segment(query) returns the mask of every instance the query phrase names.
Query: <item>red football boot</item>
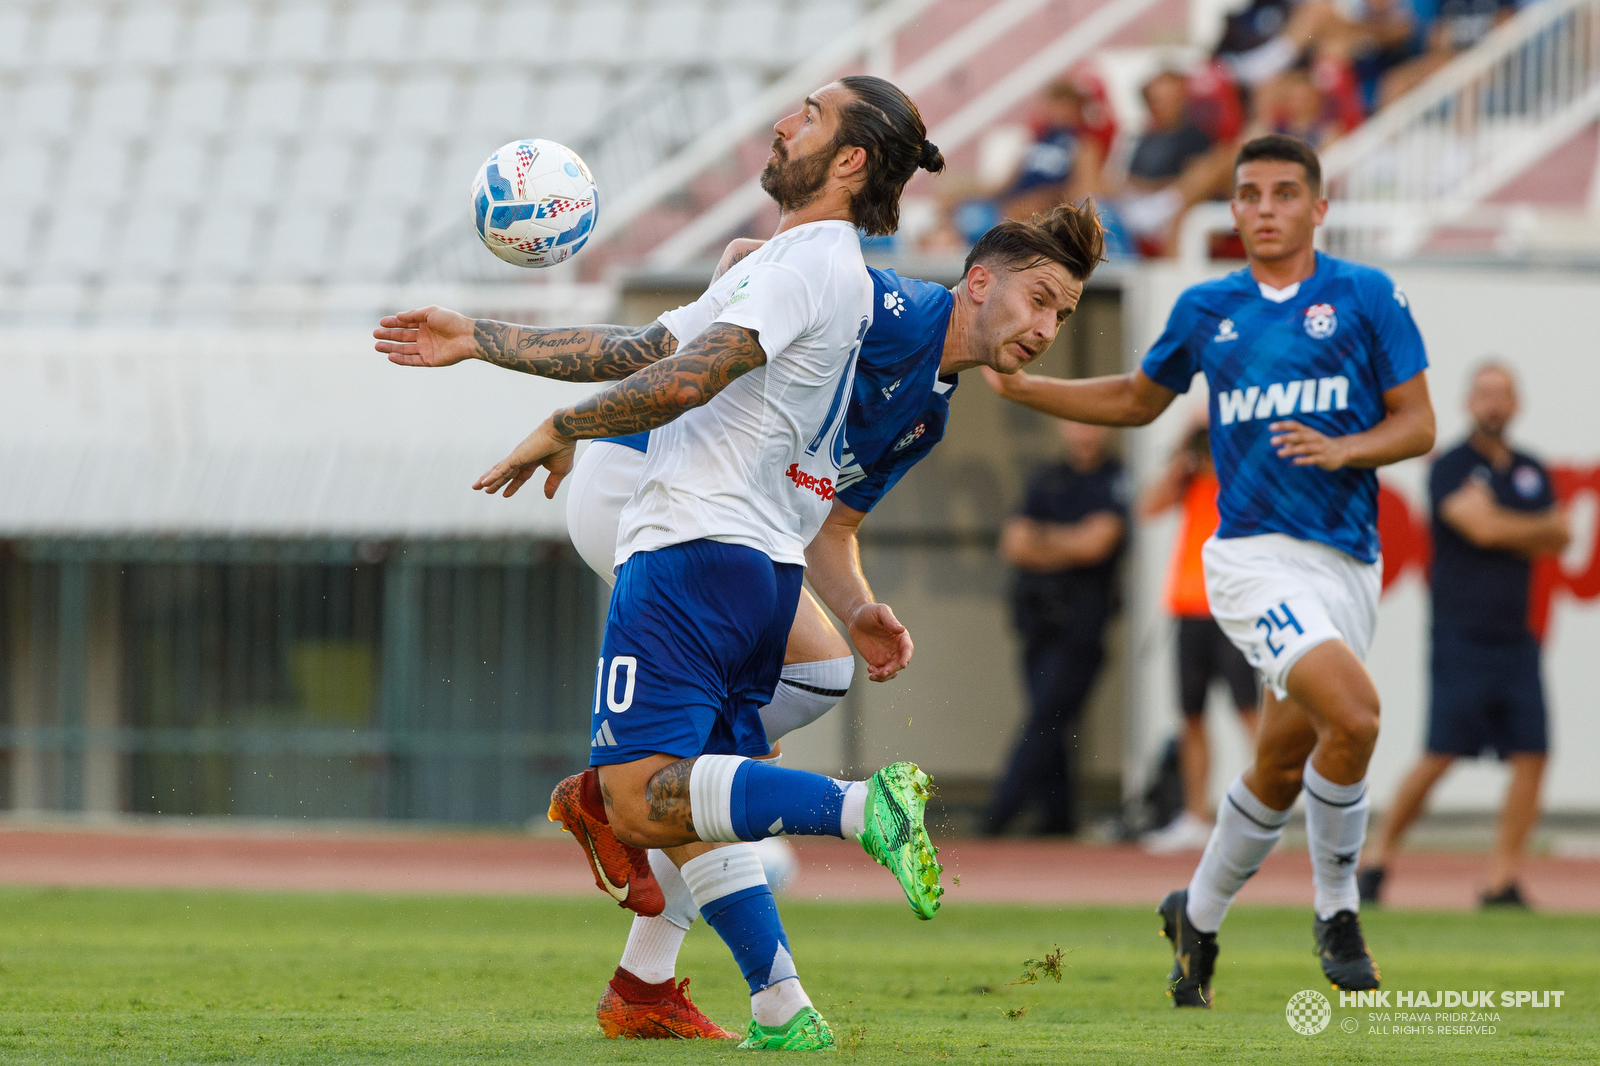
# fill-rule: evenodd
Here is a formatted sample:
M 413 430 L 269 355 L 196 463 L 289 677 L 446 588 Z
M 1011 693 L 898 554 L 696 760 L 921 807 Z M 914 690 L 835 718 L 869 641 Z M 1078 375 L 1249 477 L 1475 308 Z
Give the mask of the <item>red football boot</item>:
M 657 984 L 647 984 L 619 966 L 595 1010 L 601 1031 L 606 1038 L 673 1039 L 738 1039 L 740 1035 L 722 1028 L 712 1021 L 693 1004 L 687 995 L 688 978 L 675 985 L 671 979 Z
M 664 895 L 651 870 L 645 850 L 622 843 L 610 827 L 600 793 L 597 770 L 592 767 L 579 774 L 562 780 L 553 791 L 548 817 L 575 836 L 584 849 L 598 888 L 612 896 L 620 906 L 646 917 L 658 916 L 664 908 Z

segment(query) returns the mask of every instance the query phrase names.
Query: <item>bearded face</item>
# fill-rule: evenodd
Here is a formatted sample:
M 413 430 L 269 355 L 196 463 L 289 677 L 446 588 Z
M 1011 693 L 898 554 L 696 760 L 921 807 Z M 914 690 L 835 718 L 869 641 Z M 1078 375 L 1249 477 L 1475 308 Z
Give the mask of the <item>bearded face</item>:
M 780 136 L 772 144 L 773 157 L 767 164 L 760 177 L 760 185 L 774 200 L 782 211 L 790 212 L 810 204 L 820 196 L 825 185 L 835 152 L 834 146 L 829 146 L 807 155 L 791 157 Z

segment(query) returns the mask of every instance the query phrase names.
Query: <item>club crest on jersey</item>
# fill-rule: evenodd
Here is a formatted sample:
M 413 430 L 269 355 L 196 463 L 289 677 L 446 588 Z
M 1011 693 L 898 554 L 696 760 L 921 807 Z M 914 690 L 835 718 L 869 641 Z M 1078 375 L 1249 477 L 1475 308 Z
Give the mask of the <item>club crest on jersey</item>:
M 897 452 L 907 447 L 922 436 L 926 431 L 926 423 L 918 423 L 912 430 L 905 435 L 895 444 L 891 450 Z
M 890 310 L 896 317 L 900 316 L 904 308 L 904 301 L 899 292 L 885 292 L 883 299 L 883 306 L 885 310 Z
M 1330 304 L 1314 304 L 1305 311 L 1304 326 L 1308 335 L 1316 339 L 1325 339 L 1333 335 L 1337 327 L 1337 320 L 1334 307 Z
M 1232 318 L 1224 318 L 1219 322 L 1217 332 L 1213 340 L 1217 342 L 1233 341 L 1240 338 Z

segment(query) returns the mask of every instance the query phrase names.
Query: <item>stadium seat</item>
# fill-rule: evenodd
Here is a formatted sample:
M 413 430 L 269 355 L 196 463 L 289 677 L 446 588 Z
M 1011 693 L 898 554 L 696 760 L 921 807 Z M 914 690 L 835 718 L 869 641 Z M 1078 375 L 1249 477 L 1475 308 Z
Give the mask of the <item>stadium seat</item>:
M 277 135 L 293 133 L 305 127 L 307 79 L 295 73 L 281 72 L 268 74 L 248 83 L 244 90 L 239 125 L 249 135 Z
M 275 61 L 322 62 L 331 58 L 334 21 L 334 9 L 325 3 L 310 2 L 285 4 L 277 8 L 269 21 L 265 37 L 264 58 Z
M 256 10 L 252 5 L 210 4 L 204 6 L 192 24 L 191 48 L 187 58 L 193 61 L 242 65 L 253 63 L 255 56 L 253 49 L 256 25 Z
M 104 61 L 109 34 L 104 11 L 100 5 L 63 5 L 56 9 L 48 22 L 39 58 L 46 64 L 76 67 L 94 67 Z
M 30 57 L 32 27 L 31 10 L 20 6 L 7 6 L 0 9 L 0 69 L 18 68 L 26 64 Z
M 360 4 L 352 9 L 345 26 L 343 58 L 394 63 L 412 59 L 419 44 L 411 30 L 408 8 L 400 3 L 379 0 Z
M 368 136 L 385 131 L 388 109 L 379 109 L 381 87 L 375 75 L 368 71 L 349 71 L 331 77 L 322 85 L 315 123 L 326 133 L 338 136 Z
M 113 50 L 116 61 L 129 64 L 143 64 L 170 65 L 177 60 L 180 32 L 184 23 L 180 17 L 178 4 L 169 2 L 141 3 L 127 9 L 119 25 Z
M 53 137 L 60 136 L 68 129 L 74 115 L 77 92 L 72 77 L 56 69 L 48 73 L 42 73 L 27 81 L 13 99 L 13 112 L 16 122 L 15 131 L 24 135 Z
M 110 269 L 121 280 L 138 283 L 153 283 L 163 281 L 174 272 L 185 214 L 179 206 L 142 201 L 130 207 Z
M 230 117 L 232 90 L 230 82 L 220 71 L 190 69 L 175 79 L 167 94 L 165 124 L 170 131 L 193 134 L 208 134 L 220 132 Z

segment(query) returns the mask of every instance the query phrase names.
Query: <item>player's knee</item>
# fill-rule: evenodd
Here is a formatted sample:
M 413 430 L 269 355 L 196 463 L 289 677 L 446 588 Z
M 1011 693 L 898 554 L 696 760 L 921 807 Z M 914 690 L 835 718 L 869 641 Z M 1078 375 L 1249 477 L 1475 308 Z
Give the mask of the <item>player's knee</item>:
M 1379 707 L 1376 699 L 1355 698 L 1344 703 L 1335 715 L 1330 716 L 1330 725 L 1350 747 L 1360 750 L 1370 750 L 1375 746 L 1379 732 Z

